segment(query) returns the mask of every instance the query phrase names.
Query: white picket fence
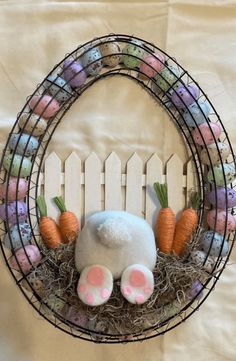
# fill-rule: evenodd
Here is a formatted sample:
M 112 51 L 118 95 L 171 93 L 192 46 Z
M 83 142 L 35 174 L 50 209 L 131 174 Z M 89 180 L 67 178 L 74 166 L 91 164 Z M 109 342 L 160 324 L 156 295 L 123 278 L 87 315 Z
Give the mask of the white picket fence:
M 167 181 L 168 185 L 168 191 L 169 203 L 173 210 L 177 213 L 185 207 L 189 196 L 189 192 L 196 188 L 193 166 L 191 160 L 185 165 L 175 153 L 164 165 L 157 154 L 153 154 L 148 161 L 144 164 L 140 157 L 135 153 L 129 158 L 126 164 L 126 172 L 122 173 L 121 161 L 116 153 L 112 152 L 103 164 L 95 153 L 91 153 L 83 165 L 77 154 L 73 152 L 69 155 L 64 164 L 54 151 L 45 159 L 44 170 L 43 174 L 41 175 L 40 192 L 44 194 L 48 205 L 48 214 L 53 217 L 58 217 L 58 211 L 52 202 L 52 198 L 58 195 L 63 195 L 68 209 L 72 210 L 76 214 L 83 224 L 87 217 L 94 212 L 102 210 L 124 210 L 144 218 L 153 226 L 156 215 L 160 208 L 160 205 L 153 190 L 153 183 L 157 181 L 162 182 Z

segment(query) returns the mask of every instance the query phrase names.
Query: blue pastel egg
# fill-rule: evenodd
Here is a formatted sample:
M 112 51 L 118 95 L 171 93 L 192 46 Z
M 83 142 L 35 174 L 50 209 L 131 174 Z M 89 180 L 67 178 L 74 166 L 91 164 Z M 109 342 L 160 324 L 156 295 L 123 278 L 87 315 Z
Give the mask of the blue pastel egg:
M 211 109 L 209 104 L 206 100 L 205 102 L 200 102 L 191 104 L 183 113 L 183 117 L 186 123 L 189 127 L 195 127 L 205 122 L 206 122 L 206 118 L 209 116 Z
M 93 48 L 89 50 L 82 56 L 82 64 L 86 73 L 89 75 L 95 76 L 99 74 L 101 70 L 103 65 L 102 62 L 102 56 L 100 51 L 99 48 Z
M 208 254 L 213 257 L 218 257 L 219 255 L 222 257 L 228 256 L 227 255 L 229 251 L 228 241 L 224 240 L 223 236 L 218 233 L 217 233 L 212 230 L 203 233 L 201 239 L 202 245 L 204 252 Z M 222 246 L 222 251 L 221 249 Z
M 20 133 L 18 134 L 12 134 L 9 141 L 9 145 L 8 143 L 10 149 L 15 151 L 15 153 L 22 155 L 29 156 L 29 157 L 35 154 L 36 151 L 38 147 L 38 140 L 34 137 L 30 135 L 25 133 L 21 134 Z
M 56 75 L 49 75 L 44 83 L 44 86 L 51 95 L 60 102 L 66 101 L 72 97 L 72 90 L 71 88 L 64 79 Z
M 16 224 L 10 228 L 10 230 L 11 241 L 10 241 L 9 235 L 7 233 L 5 236 L 4 240 L 4 244 L 7 248 L 16 250 L 21 248 L 29 243 L 32 237 L 32 234 L 30 225 L 26 222 L 23 223 L 17 224 Z M 11 243 L 12 240 L 12 246 Z
M 17 177 L 28 177 L 31 171 L 32 165 L 31 160 L 26 157 L 22 157 L 21 155 L 17 154 L 16 153 L 13 157 L 13 154 L 9 154 L 4 156 L 3 165 L 4 167 L 12 176 Z

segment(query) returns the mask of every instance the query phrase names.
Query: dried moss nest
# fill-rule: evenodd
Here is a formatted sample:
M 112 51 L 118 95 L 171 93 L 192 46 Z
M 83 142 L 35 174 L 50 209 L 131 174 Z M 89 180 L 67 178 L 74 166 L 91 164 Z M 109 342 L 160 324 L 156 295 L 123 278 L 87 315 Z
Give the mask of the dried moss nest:
M 120 284 L 119 280 L 114 282 L 114 286 L 112 294 L 108 302 L 103 305 L 95 307 L 89 307 L 83 304 L 79 299 L 76 292 L 76 288 L 78 280 L 78 273 L 75 267 L 74 258 L 75 244 L 63 245 L 55 250 L 49 250 L 42 244 L 42 251 L 45 255 L 44 260 L 32 273 L 27 276 L 28 281 L 34 290 L 35 282 L 39 287 L 39 280 L 43 284 L 43 288 L 35 292 L 42 303 L 42 307 L 53 317 L 55 317 L 55 312 L 64 318 L 67 310 L 70 306 L 75 314 L 84 315 L 85 322 L 78 324 L 73 327 L 81 326 L 93 333 L 103 333 L 123 335 L 145 333 L 151 328 L 157 327 L 168 318 L 177 314 L 184 305 L 189 302 L 188 293 L 193 283 L 198 280 L 204 283 L 210 276 L 207 272 L 192 262 L 187 255 L 196 246 L 197 241 L 192 243 L 186 254 L 186 257 L 180 258 L 173 255 L 166 255 L 158 252 L 156 266 L 153 272 L 154 276 L 155 284 L 154 292 L 148 301 L 142 305 L 133 305 L 127 302 L 123 297 L 120 291 Z M 53 302 L 49 301 L 53 298 Z M 45 304 L 48 305 L 45 309 Z

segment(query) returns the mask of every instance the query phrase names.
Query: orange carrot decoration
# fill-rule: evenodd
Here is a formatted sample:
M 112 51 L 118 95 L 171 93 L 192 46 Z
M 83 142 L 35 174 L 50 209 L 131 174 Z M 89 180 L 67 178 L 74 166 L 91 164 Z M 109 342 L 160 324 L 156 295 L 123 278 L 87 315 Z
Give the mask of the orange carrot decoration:
M 63 241 L 61 233 L 59 228 L 55 221 L 51 218 L 47 216 L 47 209 L 45 200 L 43 196 L 39 196 L 36 201 L 40 212 L 40 222 L 39 227 L 40 233 L 46 246 L 49 248 L 53 248 L 54 249 L 58 247 Z
M 59 224 L 63 239 L 64 243 L 67 243 L 75 241 L 77 237 L 79 229 L 79 223 L 77 218 L 73 212 L 67 210 L 64 202 L 62 198 L 63 197 L 55 197 L 54 200 L 55 203 L 61 212 L 61 214 L 59 220 Z
M 155 233 L 157 241 L 157 245 L 160 251 L 167 254 L 171 253 L 172 248 L 175 229 L 175 225 L 176 221 L 175 219 L 175 215 L 172 209 L 168 205 L 167 184 L 154 183 L 154 189 L 159 200 L 162 208 L 157 216 L 157 220 L 155 229 Z
M 185 252 L 188 242 L 190 242 L 192 236 L 196 229 L 198 221 L 198 217 L 197 210 L 199 208 L 200 202 L 200 196 L 197 192 L 193 194 L 191 202 L 191 207 L 184 210 L 181 216 L 176 225 L 175 233 L 174 237 L 173 246 L 173 250 L 172 248 L 173 253 L 179 256 L 180 256 Z

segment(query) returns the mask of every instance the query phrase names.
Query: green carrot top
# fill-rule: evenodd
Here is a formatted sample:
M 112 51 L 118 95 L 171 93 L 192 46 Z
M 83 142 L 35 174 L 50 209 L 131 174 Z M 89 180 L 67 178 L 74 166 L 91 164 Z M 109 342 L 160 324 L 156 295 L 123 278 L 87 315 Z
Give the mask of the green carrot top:
M 44 196 L 40 195 L 37 199 L 36 202 L 40 212 L 40 216 L 43 217 L 47 217 L 47 208 Z
M 154 190 L 160 203 L 162 208 L 168 208 L 168 190 L 167 183 L 162 184 L 158 182 L 155 182 L 153 186 L 154 188 Z

